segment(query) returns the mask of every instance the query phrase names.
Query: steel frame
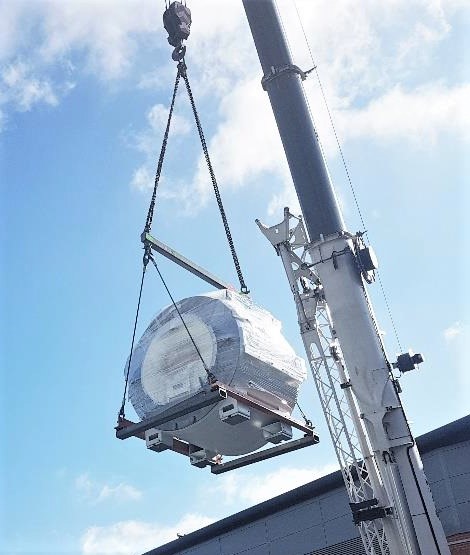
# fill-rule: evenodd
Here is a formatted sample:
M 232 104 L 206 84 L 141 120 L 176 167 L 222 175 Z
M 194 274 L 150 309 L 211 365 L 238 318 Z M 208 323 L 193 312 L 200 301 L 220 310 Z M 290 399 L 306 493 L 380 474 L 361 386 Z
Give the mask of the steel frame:
M 231 286 L 204 268 L 198 265 L 148 233 L 143 232 L 141 236 L 141 241 L 144 245 L 161 254 L 173 262 L 214 287 L 218 289 L 231 289 Z
M 262 232 L 274 246 L 284 265 L 297 308 L 301 333 L 315 384 L 341 470 L 353 513 L 358 521 L 358 527 L 367 555 L 390 555 L 390 549 L 383 528 L 382 519 L 367 520 L 360 516 L 366 512 L 363 508 L 376 506 L 375 493 L 382 488 L 378 469 L 371 451 L 353 392 L 350 386 L 348 374 L 329 309 L 324 297 L 321 283 L 310 262 L 309 251 L 310 245 L 304 225 L 301 218 L 296 218 L 285 208 L 285 219 L 279 225 L 268 228 L 257 222 Z M 292 229 L 290 224 L 293 219 L 296 223 Z
M 145 432 L 150 429 L 161 425 L 205 407 L 212 406 L 227 398 L 236 399 L 251 407 L 271 417 L 275 421 L 283 422 L 304 433 L 302 438 L 286 441 L 279 445 L 259 451 L 222 463 L 222 458 L 219 454 L 211 461 L 206 461 L 206 466 L 210 466 L 212 474 L 220 474 L 306 447 L 317 444 L 320 440 L 313 426 L 302 423 L 278 412 L 249 397 L 244 395 L 220 382 L 215 382 L 199 393 L 195 398 L 181 402 L 157 415 L 136 423 L 124 418 L 120 417 L 115 428 L 117 438 L 123 440 L 133 437 L 145 440 Z M 202 448 L 173 437 L 171 443 L 161 450 L 171 450 L 182 455 L 189 456 L 195 451 L 201 450 Z

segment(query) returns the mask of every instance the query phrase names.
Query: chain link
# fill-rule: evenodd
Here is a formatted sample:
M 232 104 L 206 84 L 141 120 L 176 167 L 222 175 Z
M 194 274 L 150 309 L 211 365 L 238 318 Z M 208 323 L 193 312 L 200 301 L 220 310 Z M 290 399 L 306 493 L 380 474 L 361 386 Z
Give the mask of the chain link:
M 156 197 L 168 141 L 169 134 L 179 83 L 182 76 L 184 79 L 208 169 L 211 179 L 233 260 L 240 284 L 240 291 L 245 294 L 250 293 L 244 280 L 236 252 L 217 183 L 210 159 L 207 146 L 187 74 L 187 70 L 184 60 L 179 62 L 166 126 L 161 149 L 158 161 L 153 190 L 144 228 L 144 233 L 150 233 L 155 209 Z M 125 418 L 125 404 L 136 331 L 141 301 L 146 268 L 149 261 L 153 263 L 180 317 L 204 367 L 210 384 L 216 379 L 208 369 L 193 338 L 188 329 L 150 251 L 150 247 L 146 244 L 143 261 L 143 269 L 135 318 L 130 353 L 127 365 L 123 397 L 117 420 Z
M 134 349 L 135 338 L 139 315 L 142 297 L 145 276 L 148 263 L 149 259 L 149 254 L 147 250 L 145 250 L 143 258 L 143 263 L 141 279 L 139 292 L 136 312 L 131 343 L 130 351 L 127 363 L 127 366 L 125 378 L 125 383 L 121 406 L 118 415 L 118 424 L 120 420 L 125 418 L 125 411 L 126 395 L 128 386 L 132 357 Z
M 239 281 L 240 285 L 240 291 L 245 294 L 249 294 L 249 290 L 245 283 L 229 226 L 227 218 L 223 205 L 219 189 L 208 151 L 207 145 L 200 120 L 195 103 L 189 80 L 185 63 L 183 61 L 178 64 L 179 72 L 183 78 L 185 83 L 188 95 L 194 116 L 201 144 L 216 198 L 219 210 L 221 216 L 232 257 Z
M 158 161 L 153 191 L 144 229 L 144 233 L 149 233 L 151 229 L 155 207 L 156 196 L 166 151 L 170 128 L 176 97 L 181 76 L 180 68 L 178 64 L 178 71 L 176 76 L 172 98 L 169 112 L 161 149 Z

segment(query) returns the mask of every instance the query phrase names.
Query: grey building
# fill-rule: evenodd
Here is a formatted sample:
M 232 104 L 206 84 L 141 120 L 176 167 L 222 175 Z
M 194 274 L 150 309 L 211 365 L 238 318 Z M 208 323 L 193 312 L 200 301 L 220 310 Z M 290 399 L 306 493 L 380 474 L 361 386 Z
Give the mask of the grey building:
M 365 554 L 356 528 L 353 523 L 347 497 L 340 470 L 310 483 L 233 515 L 151 551 L 145 555 L 360 555 Z M 470 555 L 470 415 L 419 437 L 417 441 L 437 509 L 453 555 Z

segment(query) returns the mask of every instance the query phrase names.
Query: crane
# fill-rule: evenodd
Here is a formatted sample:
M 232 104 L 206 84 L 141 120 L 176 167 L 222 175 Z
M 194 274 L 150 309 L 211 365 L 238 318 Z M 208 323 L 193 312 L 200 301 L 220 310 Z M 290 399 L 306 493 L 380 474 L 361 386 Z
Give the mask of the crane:
M 283 222 L 269 228 L 257 221 L 261 230 L 281 258 L 297 310 L 300 332 L 349 497 L 354 522 L 358 527 L 367 555 L 446 555 L 450 553 L 425 476 L 420 456 L 399 395 L 400 390 L 392 368 L 405 372 L 413 369 L 423 360 L 420 354 L 404 353 L 393 363 L 389 361 L 366 286 L 373 281 L 377 263 L 372 247 L 366 245 L 362 233 L 351 234 L 346 228 L 325 163 L 306 100 L 302 83 L 307 74 L 293 63 L 274 0 L 242 0 L 263 71 L 262 86 L 269 97 L 303 215 L 298 219 L 285 209 Z
M 400 354 L 394 362 L 389 360 L 379 329 L 367 288 L 374 281 L 378 264 L 372 247 L 366 244 L 364 231 L 353 233 L 348 231 L 339 207 L 312 120 L 302 84 L 311 70 L 303 71 L 293 63 L 274 0 L 242 0 L 263 72 L 262 87 L 268 94 L 303 215 L 296 218 L 286 207 L 281 223 L 268 227 L 257 220 L 257 224 L 282 261 L 296 308 L 301 336 L 349 498 L 353 521 L 358 527 L 367 555 L 451 555 L 438 517 L 419 454 L 400 397 L 400 387 L 392 371 L 409 372 L 423 361 L 422 355 L 411 352 Z M 191 20 L 190 11 L 185 4 L 175 1 L 168 6 L 164 16 L 164 23 L 178 68 L 173 97 L 147 221 L 142 238 L 145 248 L 143 272 L 136 317 L 137 322 L 145 268 L 151 257 L 151 248 L 163 253 L 206 281 L 225 287 L 201 268 L 150 237 L 155 198 L 179 77 L 185 81 L 239 280 L 242 294 L 248 293 L 233 245 L 186 73 L 184 40 L 188 39 Z M 163 443 L 152 419 L 135 424 L 124 419 L 125 390 L 115 435 L 121 439 L 150 431 L 160 442 L 146 447 L 158 451 L 170 448 L 182 453 L 181 448 Z M 246 464 L 246 460 L 264 460 L 250 455 L 233 464 L 220 465 L 218 461 L 200 460 L 201 466 L 212 464 L 212 472 L 217 473 Z M 178 405 L 171 413 L 157 419 L 160 424 L 196 408 L 183 409 Z M 220 401 L 218 392 L 205 400 L 197 409 Z M 318 442 L 310 426 L 303 426 L 302 430 L 310 434 L 309 443 Z M 126 379 L 127 384 L 135 332 L 135 323 Z M 237 399 L 237 392 L 223 388 L 225 394 Z M 279 453 L 279 448 L 271 448 L 263 458 Z M 200 447 L 185 444 L 188 454 Z M 271 411 L 268 417 L 280 417 Z M 217 385 L 209 379 L 212 389 Z M 258 409 L 267 409 L 252 403 Z M 248 402 L 243 396 L 238 400 Z

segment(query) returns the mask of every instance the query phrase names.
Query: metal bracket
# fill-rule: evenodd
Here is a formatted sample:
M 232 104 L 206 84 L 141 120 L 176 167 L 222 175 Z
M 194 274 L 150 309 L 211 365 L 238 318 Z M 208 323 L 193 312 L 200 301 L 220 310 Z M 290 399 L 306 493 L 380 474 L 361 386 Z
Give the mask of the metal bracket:
M 266 92 L 267 88 L 267 84 L 277 78 L 284 74 L 289 73 L 298 74 L 303 82 L 306 79 L 309 73 L 316 69 L 316 66 L 306 71 L 301 70 L 297 65 L 292 64 L 288 64 L 288 65 L 276 67 L 272 66 L 269 74 L 264 75 L 261 81 L 262 87 Z
M 384 507 L 378 506 L 378 501 L 375 497 L 358 503 L 349 503 L 352 512 L 354 524 L 357 525 L 363 522 L 371 521 L 389 516 L 393 514 L 393 509 L 390 507 Z
M 153 417 L 150 417 L 138 423 L 134 423 L 124 419 L 120 419 L 116 428 L 116 438 L 123 440 L 132 437 L 141 437 L 149 428 L 157 428 L 163 424 L 176 419 L 189 413 L 211 405 L 214 405 L 224 398 L 222 393 L 218 391 L 202 391 L 189 401 L 184 401 L 181 402 Z
M 216 382 L 208 389 L 203 390 L 192 399 L 183 401 L 155 416 L 146 419 L 138 423 L 132 422 L 124 418 L 120 418 L 116 427 L 116 437 L 122 440 L 132 437 L 147 440 L 149 430 L 155 433 L 161 425 L 207 406 L 215 405 L 223 399 L 230 398 L 241 402 L 245 405 L 273 417 L 273 421 L 286 424 L 303 432 L 305 436 L 299 439 L 288 441 L 280 445 L 231 460 L 226 463 L 221 463 L 222 457 L 216 453 L 214 457 L 204 456 L 203 448 L 181 440 L 176 437 L 164 439 L 161 444 L 150 450 L 158 452 L 170 450 L 190 457 L 193 466 L 203 467 L 210 466 L 212 474 L 219 474 L 258 462 L 320 442 L 313 426 L 304 424 L 268 407 L 247 395 L 243 395 L 222 383 Z
M 211 466 L 211 473 L 216 475 L 247 466 L 248 465 L 263 461 L 285 453 L 291 452 L 312 445 L 319 443 L 318 435 L 307 435 L 299 439 L 289 441 L 283 444 L 241 457 L 231 461 Z
M 278 421 L 289 425 L 299 430 L 308 435 L 314 435 L 314 427 L 306 425 L 265 406 L 261 403 L 247 396 L 243 395 L 227 386 L 216 383 L 213 387 L 214 389 L 218 389 L 220 395 L 235 399 L 252 408 L 260 411 L 273 417 Z
M 144 245 L 159 253 L 186 270 L 218 289 L 233 289 L 229 284 L 223 281 L 211 273 L 174 250 L 162 242 L 156 239 L 149 234 L 144 232 L 141 236 L 141 240 Z
M 302 247 L 306 244 L 308 244 L 308 240 L 302 217 L 291 214 L 288 207 L 284 207 L 284 220 L 278 224 L 270 227 L 264 225 L 258 218 L 255 221 L 261 231 L 272 245 L 276 248 L 280 244 L 288 242 L 292 248 Z M 294 227 L 291 228 L 290 224 L 291 220 L 295 220 L 297 222 Z

